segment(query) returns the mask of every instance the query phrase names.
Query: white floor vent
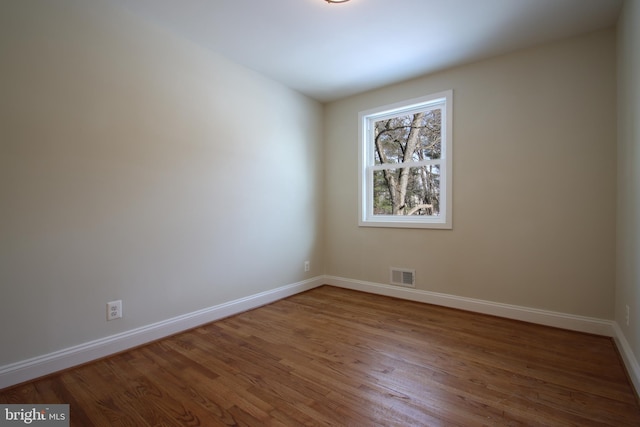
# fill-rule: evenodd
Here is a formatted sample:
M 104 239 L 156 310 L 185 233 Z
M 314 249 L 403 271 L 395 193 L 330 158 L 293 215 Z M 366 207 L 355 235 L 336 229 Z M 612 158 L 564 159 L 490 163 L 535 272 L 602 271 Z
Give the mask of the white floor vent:
M 415 287 L 415 270 L 411 269 L 405 269 L 391 267 L 391 279 L 390 284 L 407 287 Z

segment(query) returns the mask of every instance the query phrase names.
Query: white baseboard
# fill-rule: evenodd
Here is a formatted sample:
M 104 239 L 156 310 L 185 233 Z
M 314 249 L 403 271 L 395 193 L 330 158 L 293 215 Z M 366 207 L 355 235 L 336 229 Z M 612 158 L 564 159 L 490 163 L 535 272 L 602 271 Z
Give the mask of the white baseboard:
M 415 289 L 330 276 L 325 276 L 326 283 L 335 286 L 377 294 L 475 312 L 565 329 L 607 336 L 614 337 L 613 321 L 595 318 L 574 315 L 551 311 L 457 296 Z
M 200 310 L 149 325 L 40 356 L 0 367 L 0 389 L 5 388 L 110 355 L 211 322 L 258 307 L 319 286 L 324 284 L 324 277 L 320 276 L 315 278 L 292 284 Z
M 640 395 L 640 365 L 637 358 L 617 322 L 614 322 L 614 328 L 615 332 L 614 339 L 617 347 L 625 365 L 629 376 L 635 388 L 637 395 Z

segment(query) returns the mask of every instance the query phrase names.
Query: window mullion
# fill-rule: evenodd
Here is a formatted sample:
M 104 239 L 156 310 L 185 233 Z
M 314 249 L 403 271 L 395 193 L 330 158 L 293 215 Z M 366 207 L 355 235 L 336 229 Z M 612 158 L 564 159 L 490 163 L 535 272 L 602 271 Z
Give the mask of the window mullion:
M 425 160 L 412 162 L 392 163 L 387 163 L 369 166 L 369 169 L 373 171 L 377 170 L 394 169 L 426 166 L 431 165 L 443 165 L 443 159 L 433 159 L 431 160 Z

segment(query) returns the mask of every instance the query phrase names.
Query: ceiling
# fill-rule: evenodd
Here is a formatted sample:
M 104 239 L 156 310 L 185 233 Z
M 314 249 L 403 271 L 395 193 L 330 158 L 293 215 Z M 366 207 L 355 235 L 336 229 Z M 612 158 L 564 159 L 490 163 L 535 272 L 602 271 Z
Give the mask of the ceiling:
M 111 0 L 143 18 L 152 20 L 200 45 L 322 102 L 330 101 L 382 86 L 462 64 L 551 41 L 586 33 L 614 26 L 623 0 L 354 0 L 341 4 L 329 4 L 322 0 Z

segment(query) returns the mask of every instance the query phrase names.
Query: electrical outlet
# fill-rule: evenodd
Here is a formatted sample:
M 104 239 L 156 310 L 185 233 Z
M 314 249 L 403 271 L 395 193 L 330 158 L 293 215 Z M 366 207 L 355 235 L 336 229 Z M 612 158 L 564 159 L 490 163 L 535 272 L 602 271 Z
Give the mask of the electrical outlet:
M 629 305 L 626 305 L 626 326 L 629 326 L 630 320 L 630 309 Z
M 118 318 L 122 318 L 122 300 L 118 300 L 116 301 L 108 302 L 107 305 L 107 321 L 113 320 Z
M 304 270 L 305 272 L 309 272 L 310 270 L 310 261 L 305 261 L 304 264 Z

